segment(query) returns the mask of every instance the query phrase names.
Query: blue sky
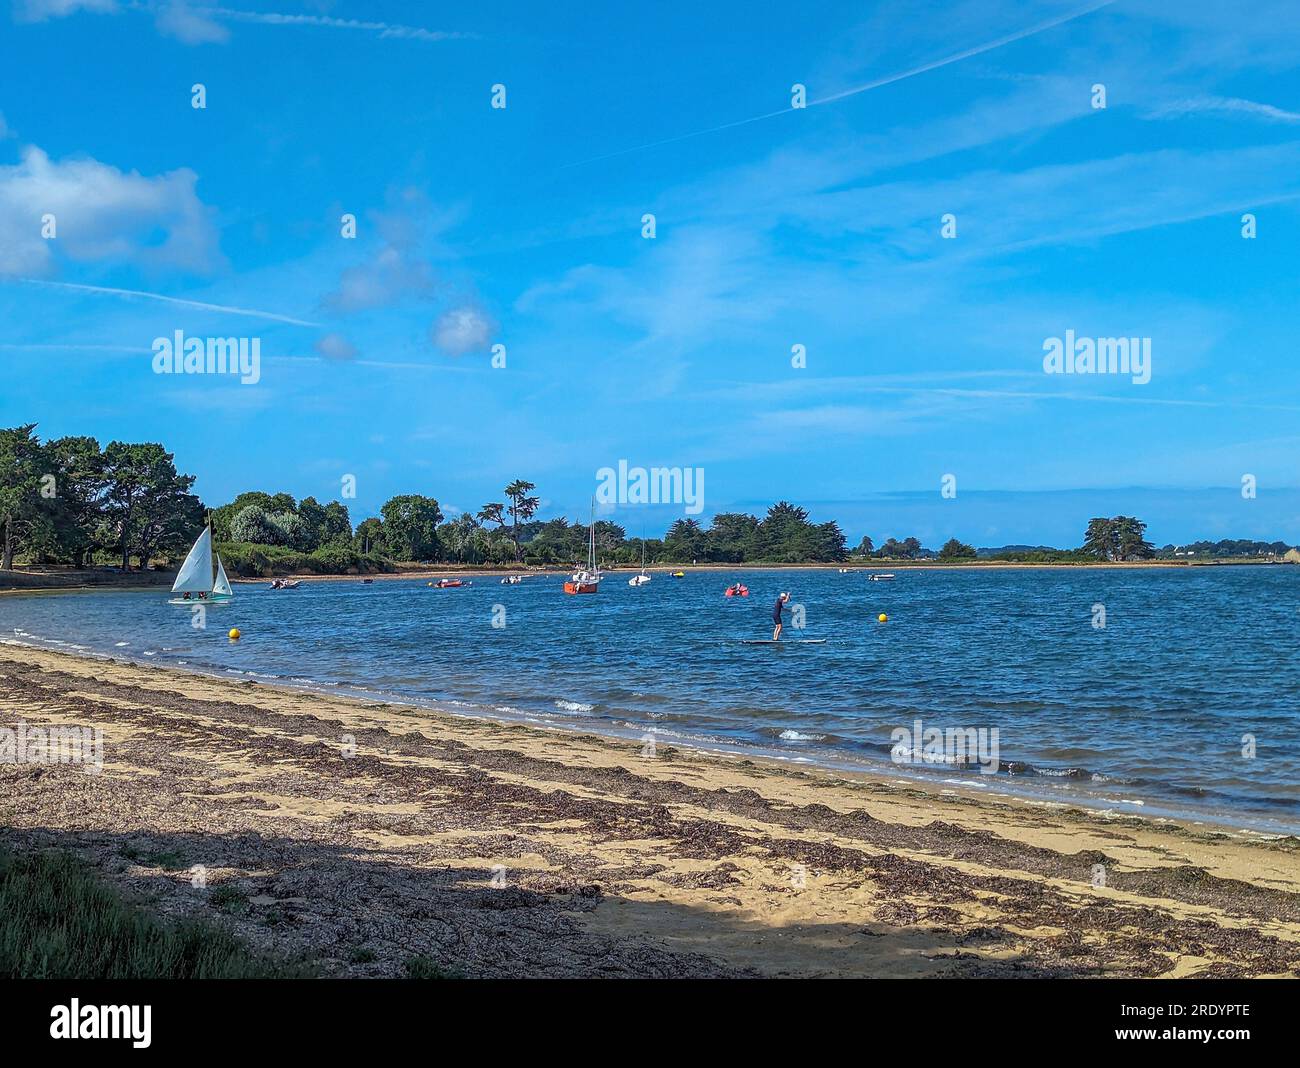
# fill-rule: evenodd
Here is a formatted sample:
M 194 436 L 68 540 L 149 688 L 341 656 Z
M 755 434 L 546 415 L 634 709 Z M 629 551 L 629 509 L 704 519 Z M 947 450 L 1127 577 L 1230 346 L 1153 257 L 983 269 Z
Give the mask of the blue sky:
M 164 441 L 212 506 L 249 487 L 333 499 L 345 474 L 357 476 L 356 520 L 397 492 L 431 493 L 449 510 L 475 509 L 516 476 L 537 482 L 548 514 L 584 515 L 600 466 L 703 467 L 707 514 L 791 499 L 859 536 L 1077 545 L 1090 514 L 1139 514 L 1157 543 L 1233 535 L 1300 542 L 1300 380 L 1295 345 L 1300 228 L 1300 22 L 1289 4 L 1259 3 L 1248 16 L 1222 3 L 748 3 L 628 5 L 239 3 L 234 8 L 106 0 L 18 0 L 0 16 L 0 424 L 39 421 L 41 434 Z M 153 374 L 151 342 L 180 329 L 191 335 L 260 337 L 261 382 Z M 1065 335 L 1150 337 L 1152 377 L 1044 374 L 1043 341 Z M 624 507 L 612 515 L 633 533 L 658 533 L 681 509 Z M 792 84 L 805 84 L 811 107 L 790 109 Z M 344 212 L 358 218 L 356 239 L 339 236 Z M 506 345 L 506 368 L 490 366 L 490 345 Z M 1242 475 L 1257 477 L 1258 497 L 1242 499 Z M 957 237 L 940 237 L 943 214 L 956 215 Z M 956 475 L 957 497 L 940 497 L 943 475 Z M 1256 215 L 1258 237 L 1242 238 L 1244 213 Z M 807 346 L 807 367 L 790 366 L 794 344 Z M 205 85 L 207 108 L 191 107 L 193 84 Z M 495 83 L 506 85 L 506 108 L 490 107 Z M 643 214 L 656 215 L 656 238 L 642 238 Z M 44 214 L 56 216 L 56 239 L 41 237 Z

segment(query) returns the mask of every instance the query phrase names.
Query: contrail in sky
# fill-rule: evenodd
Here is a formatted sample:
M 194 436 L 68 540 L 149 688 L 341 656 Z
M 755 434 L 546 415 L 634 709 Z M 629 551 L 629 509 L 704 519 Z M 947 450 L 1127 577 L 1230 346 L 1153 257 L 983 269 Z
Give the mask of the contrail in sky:
M 454 31 L 442 31 L 376 21 L 370 21 L 309 14 L 285 14 L 236 10 L 224 8 L 197 8 L 197 13 L 218 18 L 270 25 L 322 27 L 349 30 L 357 30 L 375 33 L 384 38 L 402 38 L 429 41 L 468 39 L 476 38 L 476 34 Z
M 321 324 L 266 311 L 213 304 L 148 292 L 64 282 L 24 278 L 20 278 L 13 281 L 35 285 L 61 288 L 116 296 L 142 298 L 198 309 L 271 320 L 307 327 L 317 327 Z
M 1117 0 L 1103 0 L 1089 6 L 926 64 L 867 83 L 808 101 L 808 107 L 830 103 L 913 77 L 1013 43 L 1082 17 L 1113 4 Z M 744 126 L 801 110 L 793 107 L 787 107 L 776 111 L 613 152 L 566 165 L 571 167 L 604 160 L 634 152 L 675 143 L 708 134 Z

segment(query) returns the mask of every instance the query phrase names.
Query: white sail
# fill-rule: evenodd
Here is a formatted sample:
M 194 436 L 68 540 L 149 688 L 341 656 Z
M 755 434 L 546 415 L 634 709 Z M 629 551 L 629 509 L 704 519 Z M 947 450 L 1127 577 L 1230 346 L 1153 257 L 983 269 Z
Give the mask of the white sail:
M 212 546 L 210 529 L 206 526 L 188 554 L 178 574 L 172 590 L 173 593 L 206 593 L 212 591 Z
M 218 553 L 216 557 L 217 565 L 217 575 L 212 591 L 214 595 L 223 596 L 233 596 L 233 592 L 222 563 Z
M 604 575 L 597 564 L 594 525 L 594 497 L 591 506 L 591 521 L 589 527 L 589 560 L 586 573 L 590 581 L 599 582 Z

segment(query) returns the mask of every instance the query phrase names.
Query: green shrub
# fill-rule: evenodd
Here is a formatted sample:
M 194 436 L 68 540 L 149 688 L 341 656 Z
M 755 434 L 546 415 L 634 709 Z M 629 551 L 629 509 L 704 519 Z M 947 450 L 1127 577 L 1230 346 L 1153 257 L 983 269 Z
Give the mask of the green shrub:
M 0 847 L 0 978 L 98 979 L 271 978 L 310 975 L 309 970 L 259 956 L 228 931 L 207 922 L 195 921 L 167 922 L 128 902 L 84 863 L 65 851 L 18 854 Z
M 361 554 L 348 545 L 332 543 L 306 554 L 281 546 L 240 542 L 221 542 L 216 547 L 229 573 L 248 578 L 290 574 L 309 574 L 330 575 L 390 572 L 396 569 L 393 562 L 375 553 Z

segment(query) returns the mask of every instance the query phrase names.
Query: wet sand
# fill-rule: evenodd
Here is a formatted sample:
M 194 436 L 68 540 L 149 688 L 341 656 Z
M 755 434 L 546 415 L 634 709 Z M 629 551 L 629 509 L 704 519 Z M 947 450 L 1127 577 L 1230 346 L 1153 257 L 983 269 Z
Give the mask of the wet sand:
M 397 976 L 415 956 L 464 976 L 1300 976 L 1300 843 L 1008 799 L 659 746 L 653 757 L 633 743 L 190 675 L 182 671 L 0 646 L 0 725 L 91 725 L 104 731 L 104 770 L 90 776 L 74 765 L 0 764 L 0 841 L 16 849 L 64 846 L 92 862 L 105 877 L 166 915 L 219 919 L 253 945 L 313 962 L 323 976 Z

